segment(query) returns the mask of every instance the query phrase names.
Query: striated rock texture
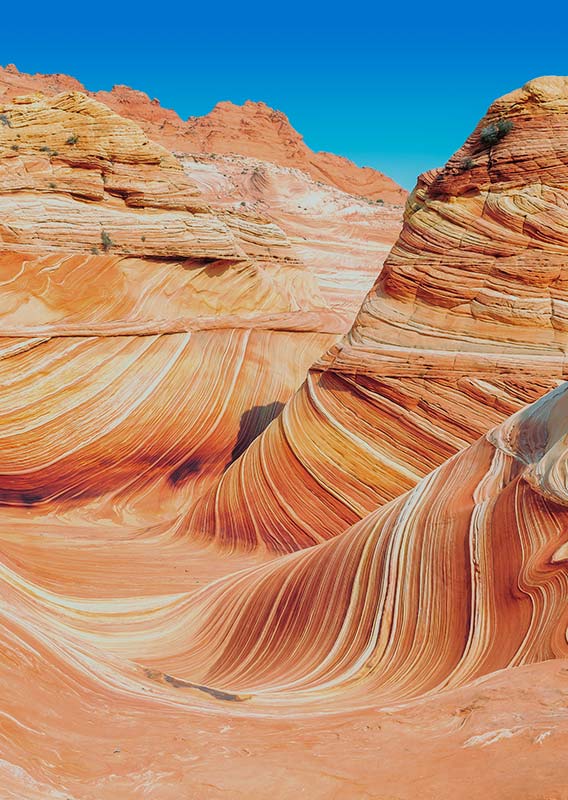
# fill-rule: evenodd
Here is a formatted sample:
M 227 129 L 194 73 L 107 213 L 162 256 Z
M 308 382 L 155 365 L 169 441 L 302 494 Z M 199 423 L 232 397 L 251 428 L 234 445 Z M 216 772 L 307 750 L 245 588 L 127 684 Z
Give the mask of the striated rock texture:
M 180 678 L 247 697 L 249 702 L 306 707 L 311 703 L 328 710 L 378 702 L 392 703 L 464 685 L 495 670 L 567 656 L 568 600 L 568 382 L 563 385 L 512 417 L 420 481 L 414 489 L 371 513 L 341 536 L 330 541 L 221 580 L 198 593 L 190 604 L 181 603 L 173 653 L 162 641 L 147 665 L 167 669 Z
M 182 787 L 201 797 L 274 797 L 274 773 L 280 777 L 275 796 L 288 799 L 307 789 L 317 798 L 376 796 L 376 788 L 402 800 L 420 797 L 430 800 L 463 796 L 463 781 L 471 782 L 466 796 L 503 798 L 566 797 L 562 753 L 566 745 L 568 550 L 567 534 L 568 383 L 529 406 L 423 479 L 414 489 L 377 510 L 333 541 L 213 580 L 210 551 L 208 585 L 200 589 L 204 554 L 162 536 L 107 540 L 99 523 L 97 547 L 86 530 L 74 541 L 50 524 L 49 537 L 57 569 L 41 553 L 40 541 L 25 524 L 1 528 L 1 685 L 7 737 L 0 768 L 6 795 L 45 798 L 60 790 L 75 798 L 136 798 L 143 789 L 157 800 L 174 798 Z M 247 566 L 242 559 L 215 559 L 236 569 Z M 23 543 L 28 560 L 18 562 Z
M 314 179 L 336 187 L 350 194 L 360 195 L 373 199 L 380 199 L 393 203 L 404 203 L 408 193 L 385 175 L 369 167 L 357 167 L 347 159 L 330 153 L 311 151 L 283 113 L 272 109 L 264 103 L 247 101 L 241 106 L 226 101 L 218 103 L 210 113 L 202 117 L 192 117 L 187 122 L 187 136 L 196 152 L 235 153 L 258 158 L 284 166 L 294 167 L 304 171 Z
M 322 296 L 337 315 L 338 332 L 347 332 L 368 290 L 372 285 L 388 252 L 396 240 L 401 227 L 401 212 L 398 206 L 375 203 L 346 194 L 321 182 L 315 182 L 304 172 L 255 159 L 229 155 L 195 156 L 180 157 L 180 161 L 190 179 L 198 185 L 202 196 L 216 212 L 226 214 L 226 220 L 238 219 L 240 224 L 253 218 L 270 220 L 285 233 L 296 254 L 316 280 Z
M 324 152 L 313 153 L 283 113 L 272 109 L 262 102 L 247 101 L 241 107 L 228 101 L 218 103 L 209 114 L 184 121 L 174 111 L 162 108 L 156 99 L 152 100 L 144 93 L 119 84 L 109 92 L 102 91 L 90 94 L 120 114 L 139 123 L 150 136 L 173 150 L 188 153 L 231 153 L 243 155 L 302 170 L 312 177 L 347 193 L 398 204 L 404 203 L 408 193 L 390 178 L 369 167 L 359 167 L 344 157 Z M 10 98 L 35 91 L 51 94 L 65 90 L 87 91 L 76 79 L 63 75 L 28 75 L 19 72 L 13 64 L 4 68 L 0 67 L 0 97 Z
M 443 169 L 423 176 L 407 205 L 403 230 L 348 334 L 312 368 L 304 385 L 276 420 L 209 493 L 193 507 L 180 529 L 192 536 L 212 538 L 228 549 L 264 547 L 280 552 L 296 550 L 337 535 L 380 504 L 387 502 L 498 422 L 558 384 L 566 375 L 568 286 L 566 268 L 568 253 L 568 84 L 565 78 L 542 78 L 497 101 L 461 149 Z
M 0 108 L 0 337 L 0 369 L 4 373 L 0 427 L 0 502 L 14 506 L 97 501 L 119 518 L 166 519 L 206 480 L 219 475 L 276 414 L 301 381 L 309 364 L 333 341 L 344 326 L 345 313 L 332 310 L 284 231 L 267 217 L 239 208 L 213 212 L 175 157 L 149 140 L 140 128 L 80 92 L 67 92 L 47 98 L 23 97 Z
M 565 377 L 565 183 L 568 82 L 541 78 L 497 103 L 446 169 L 424 176 L 407 206 L 405 228 L 347 335 L 337 341 L 368 276 L 368 259 L 384 247 L 383 232 L 370 235 L 366 252 L 351 262 L 348 252 L 387 211 L 315 184 L 301 171 L 242 156 L 175 158 L 136 125 L 56 76 L 53 96 L 20 96 L 0 107 L 0 574 L 0 794 L 8 800 L 174 800 L 194 798 L 438 800 L 565 800 L 568 672 L 568 386 Z M 310 234 L 311 203 L 321 208 L 326 230 Z M 346 242 L 349 219 L 356 238 Z

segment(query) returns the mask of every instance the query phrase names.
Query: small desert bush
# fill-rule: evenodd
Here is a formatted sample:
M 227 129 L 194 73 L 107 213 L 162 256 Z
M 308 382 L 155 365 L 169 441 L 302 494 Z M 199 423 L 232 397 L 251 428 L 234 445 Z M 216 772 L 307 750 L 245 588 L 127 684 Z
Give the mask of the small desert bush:
M 101 244 L 104 251 L 108 252 L 113 245 L 114 244 L 109 234 L 103 229 L 101 232 Z
M 502 139 L 513 129 L 514 125 L 511 120 L 504 119 L 500 119 L 497 121 L 490 124 L 482 129 L 480 135 L 480 141 L 484 147 L 491 147 L 498 143 Z

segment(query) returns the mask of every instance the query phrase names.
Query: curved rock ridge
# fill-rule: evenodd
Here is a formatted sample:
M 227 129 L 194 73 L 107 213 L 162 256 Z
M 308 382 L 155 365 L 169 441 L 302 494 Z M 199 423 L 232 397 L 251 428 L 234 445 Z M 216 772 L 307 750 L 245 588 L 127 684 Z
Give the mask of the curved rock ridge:
M 137 121 L 152 138 L 170 149 L 188 153 L 233 153 L 252 157 L 303 170 L 314 179 L 336 187 L 347 193 L 398 204 L 404 203 L 408 193 L 390 178 L 370 167 L 359 167 L 344 157 L 324 152 L 313 152 L 282 112 L 274 110 L 262 102 L 247 101 L 241 106 L 225 101 L 218 103 L 211 112 L 201 117 L 191 117 L 185 122 L 176 112 L 162 107 L 157 99 L 151 100 L 145 93 L 122 85 L 114 86 L 110 92 L 103 91 L 90 93 L 76 79 L 63 75 L 28 75 L 19 72 L 13 64 L 4 68 L 0 67 L 0 97 L 9 98 L 32 91 L 51 94 L 70 89 L 87 93 L 106 104 L 121 115 Z
M 343 323 L 335 313 L 328 313 L 314 277 L 306 269 L 282 229 L 266 216 L 234 209 L 217 216 L 201 198 L 195 184 L 169 152 L 150 142 L 138 126 L 121 118 L 100 103 L 74 91 L 47 98 L 21 97 L 13 104 L 0 107 L 0 164 L 2 171 L 0 186 L 0 273 L 4 279 L 0 313 L 0 333 L 7 335 L 161 332 L 217 327 L 250 327 L 254 318 L 260 327 L 341 330 Z M 141 280 L 147 288 L 141 298 L 139 287 Z
M 22 96 L 0 108 L 0 337 L 0 372 L 4 374 L 0 416 L 0 503 L 11 507 L 67 509 L 78 502 L 92 519 L 103 513 L 116 520 L 137 520 L 141 527 L 172 515 L 224 469 L 275 416 L 303 378 L 308 367 L 345 327 L 345 313 L 331 309 L 319 290 L 317 277 L 306 268 L 287 235 L 273 220 L 250 208 L 223 208 L 214 213 L 174 156 L 150 140 L 138 126 L 78 91 L 47 97 Z
M 223 477 L 215 489 L 192 509 L 183 529 L 192 535 L 213 539 L 226 548 L 265 546 L 280 552 L 298 549 L 338 534 L 381 503 L 387 502 L 498 422 L 558 384 L 566 375 L 568 286 L 566 268 L 568 246 L 568 84 L 564 78 L 540 78 L 493 104 L 469 139 L 444 169 L 424 174 L 407 203 L 403 230 L 348 334 L 313 366 L 305 383 L 281 415 Z
M 519 412 L 419 482 L 414 489 L 374 511 L 338 538 L 214 582 L 178 608 L 184 619 L 175 626 L 180 653 L 168 652 L 163 641 L 157 658 L 144 662 L 187 681 L 254 698 L 249 702 L 324 706 L 328 708 L 397 702 L 461 686 L 496 670 L 568 656 L 568 383 L 564 383 L 535 404 Z
M 349 800 L 376 795 L 376 787 L 401 800 L 415 800 L 418 781 L 421 795 L 429 800 L 459 797 L 467 781 L 469 799 L 510 797 L 526 800 L 547 794 L 562 798 L 565 778 L 562 757 L 568 736 L 564 709 L 568 661 L 556 660 L 498 672 L 469 685 L 401 705 L 330 714 L 288 715 L 283 705 L 273 714 L 246 715 L 249 700 L 210 693 L 207 687 L 193 687 L 173 678 L 161 683 L 138 667 L 84 644 L 65 640 L 60 630 L 29 612 L 12 613 L 1 607 L 0 640 L 4 657 L 0 662 L 0 685 L 7 737 L 0 766 L 0 777 L 5 796 L 39 800 L 69 797 L 79 800 L 133 799 L 144 793 L 157 800 L 173 800 L 186 787 L 199 798 L 230 797 L 237 800 L 299 797 L 308 785 L 312 799 L 328 800 L 332 791 Z M 272 781 L 275 774 L 279 776 L 277 794 Z M 346 752 L 355 747 L 356 758 Z
M 32 535 L 28 522 L 0 526 L 1 699 L 8 735 L 0 774 L 14 796 L 49 797 L 53 786 L 79 798 L 133 797 L 150 784 L 156 798 L 167 800 L 186 785 L 206 796 L 268 797 L 267 776 L 285 754 L 294 764 L 284 771 L 279 797 L 294 797 L 307 780 L 315 797 L 329 798 L 328 770 L 347 799 L 371 795 L 379 780 L 405 800 L 416 797 L 417 779 L 425 798 L 448 797 L 445 786 L 459 792 L 459 781 L 483 767 L 471 796 L 503 797 L 504 792 L 525 800 L 564 785 L 563 763 L 557 758 L 568 739 L 566 720 L 568 593 L 568 478 L 564 465 L 568 451 L 568 383 L 519 412 L 420 481 L 415 488 L 369 515 L 338 538 L 260 565 L 216 557 L 217 575 L 209 573 L 202 589 L 204 551 L 162 535 L 118 534 L 102 527 L 88 531 L 49 522 L 49 545 L 55 564 L 45 558 L 45 534 Z M 348 742 L 356 746 L 357 759 L 344 756 Z M 133 568 L 145 566 L 132 584 Z M 240 571 L 223 576 L 231 563 Z M 530 778 L 536 768 L 542 769 L 537 782 Z M 90 745 L 86 752 L 80 746 L 85 735 Z M 400 773 L 400 750 L 407 768 Z M 408 752 L 418 760 L 408 767 Z
M 55 81 L 64 94 L 5 104 L 0 117 L 0 198 L 11 217 L 0 218 L 0 710 L 2 716 L 1 795 L 20 800 L 179 800 L 180 794 L 199 798 L 351 800 L 454 800 L 466 791 L 468 800 L 565 800 L 568 735 L 568 387 L 565 376 L 564 275 L 564 187 L 545 164 L 563 160 L 564 81 L 542 78 L 495 105 L 463 148 L 485 164 L 489 182 L 461 190 L 466 163 L 424 176 L 407 208 L 405 228 L 349 333 L 333 346 L 365 280 L 373 247 L 334 276 L 330 259 L 340 251 L 343 224 L 307 241 L 309 200 L 333 208 L 326 220 L 352 217 L 356 243 L 377 211 L 328 188 L 317 193 L 306 174 L 240 156 L 177 158 L 63 79 Z M 120 231 L 110 231 L 111 213 L 129 215 Z M 67 185 L 52 178 L 53 169 L 69 170 Z M 301 389 L 287 402 L 317 358 Z
M 185 156 L 178 154 L 188 177 L 198 185 L 203 197 L 220 216 L 227 214 L 227 221 L 259 218 L 272 220 L 286 234 L 296 254 L 316 281 L 322 297 L 344 321 L 342 333 L 348 330 L 368 290 L 373 284 L 385 258 L 400 230 L 400 210 L 397 206 L 377 203 L 348 195 L 319 181 L 315 182 L 304 172 L 257 159 L 231 155 Z
M 140 527 L 174 517 L 181 505 L 200 492 L 211 478 L 218 476 L 260 431 L 275 417 L 304 376 L 309 364 L 329 344 L 329 334 L 239 329 L 202 331 L 159 335 L 65 336 L 0 339 L 0 372 L 3 388 L 0 400 L 0 504 L 43 512 L 46 504 L 62 512 L 80 502 L 89 518 L 137 521 Z

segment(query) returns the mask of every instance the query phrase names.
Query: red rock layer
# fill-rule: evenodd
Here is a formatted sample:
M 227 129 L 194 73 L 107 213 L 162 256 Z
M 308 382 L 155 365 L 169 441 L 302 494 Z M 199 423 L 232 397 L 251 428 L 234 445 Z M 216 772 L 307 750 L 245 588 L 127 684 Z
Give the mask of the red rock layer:
M 67 509 L 74 503 L 97 504 L 98 513 L 146 524 L 172 516 L 230 463 L 278 412 L 302 379 L 309 364 L 334 340 L 345 323 L 343 313 L 331 309 L 283 230 L 266 217 L 241 208 L 212 211 L 174 156 L 150 141 L 139 127 L 79 92 L 68 92 L 48 98 L 24 97 L 1 107 L 0 142 L 0 371 L 4 373 L 1 419 L 0 500 L 4 505 Z M 88 515 L 95 519 L 97 512 L 89 504 Z
M 176 625 L 178 653 L 170 652 L 162 641 L 158 655 L 144 663 L 167 670 L 177 677 L 249 698 L 250 703 L 306 706 L 311 703 L 328 709 L 376 702 L 391 703 L 460 686 L 500 669 L 567 656 L 568 601 L 568 488 L 567 483 L 568 387 L 565 383 L 435 470 L 409 492 L 378 509 L 342 535 L 322 544 L 221 580 L 196 595 L 188 606 L 179 606 L 186 623 Z
M 282 552 L 296 550 L 336 535 L 380 504 L 390 500 L 499 421 L 558 384 L 566 375 L 568 216 L 568 84 L 564 78 L 542 78 L 496 102 L 460 151 L 439 172 L 425 174 L 408 202 L 403 230 L 350 332 L 313 367 L 306 382 L 277 419 L 218 483 L 191 511 L 182 530 L 191 535 L 215 540 L 228 549 L 263 547 Z M 511 123 L 495 141 L 487 143 L 499 122 Z
M 426 175 L 408 209 L 405 229 L 349 334 L 330 350 L 355 294 L 342 306 L 334 300 L 358 272 L 326 281 L 324 263 L 308 270 L 290 230 L 261 213 L 264 187 L 283 173 L 243 174 L 196 159 L 197 183 L 139 128 L 77 92 L 5 105 L 0 111 L 0 334 L 0 710 L 3 738 L 0 791 L 7 798 L 95 800 L 200 798 L 391 797 L 401 800 L 506 800 L 565 799 L 568 561 L 568 384 L 563 383 L 528 408 L 516 409 L 561 381 L 565 371 L 564 277 L 566 81 L 541 78 L 498 104 L 439 178 Z M 230 207 L 229 195 L 210 188 L 231 180 L 245 187 L 260 207 Z M 313 359 L 327 347 L 304 386 L 266 431 Z M 461 184 L 465 171 L 480 170 L 479 185 Z
M 209 114 L 202 117 L 192 117 L 187 121 L 188 130 L 187 139 L 191 141 L 195 152 L 236 153 L 303 170 L 314 179 L 336 187 L 348 193 L 386 201 L 392 203 L 404 203 L 408 194 L 391 179 L 369 167 L 360 168 L 345 158 L 325 152 L 314 153 L 310 150 L 282 112 L 273 110 L 264 103 L 248 101 L 241 106 L 228 102 L 219 102 Z
M 219 102 L 210 113 L 202 117 L 191 117 L 186 123 L 173 111 L 162 108 L 157 100 L 152 100 L 145 94 L 125 86 L 115 86 L 111 92 L 97 92 L 92 95 L 122 115 L 138 122 L 153 139 L 164 144 L 170 149 L 186 153 L 236 153 L 303 170 L 314 179 L 336 187 L 347 193 L 399 204 L 405 201 L 407 192 L 382 173 L 368 167 L 358 167 L 346 158 L 329 153 L 311 151 L 283 113 L 270 108 L 264 103 L 247 101 L 242 107 L 229 102 Z M 86 92 L 85 88 L 75 79 L 62 75 L 27 75 L 19 72 L 13 65 L 0 69 L 0 97 L 11 98 L 19 94 L 35 91 L 53 93 L 71 89 Z
M 325 300 L 344 320 L 343 332 L 348 330 L 368 290 L 373 284 L 385 258 L 399 234 L 401 223 L 401 207 L 386 204 L 382 205 L 348 195 L 321 182 L 314 182 L 303 172 L 251 158 L 215 155 L 211 156 L 187 156 L 180 159 L 189 178 L 198 185 L 202 196 L 218 214 L 227 215 L 226 220 L 256 218 L 272 220 L 286 235 L 295 253 L 317 281 L 318 289 Z
M 281 775 L 276 797 L 294 797 L 306 785 L 312 796 L 358 798 L 380 786 L 405 800 L 420 796 L 429 800 L 458 796 L 464 781 L 473 781 L 467 796 L 531 800 L 537 795 L 564 798 L 563 750 L 568 736 L 565 716 L 568 576 L 566 459 L 568 384 L 563 385 L 436 470 L 405 495 L 382 507 L 334 541 L 220 578 L 200 590 L 200 554 L 183 542 L 133 534 L 114 545 L 102 538 L 103 564 L 91 533 L 48 528 L 58 566 L 51 576 L 49 558 L 32 578 L 32 566 L 42 535 L 27 524 L 0 527 L 1 700 L 7 737 L 0 769 L 6 796 L 42 798 L 61 790 L 74 798 L 135 797 L 150 787 L 152 798 L 170 800 L 182 787 L 204 797 L 272 797 L 274 770 Z M 33 560 L 18 564 L 18 540 Z
M 183 790 L 204 800 L 229 796 L 238 800 L 288 800 L 308 791 L 311 798 L 322 800 L 338 795 L 349 800 L 378 796 L 414 800 L 448 800 L 465 796 L 475 800 L 510 798 L 530 800 L 537 797 L 566 798 L 563 754 L 568 743 L 565 707 L 568 661 L 555 661 L 499 672 L 469 686 L 401 706 L 368 709 L 332 715 L 287 716 L 281 708 L 279 714 L 250 716 L 242 713 L 242 704 L 212 698 L 200 690 L 170 686 L 159 688 L 138 669 L 86 647 L 69 646 L 52 627 L 2 610 L 0 680 L 6 739 L 0 763 L 0 779 L 5 797 L 38 800 L 53 797 L 72 797 L 76 800 L 134 800 L 144 793 L 153 800 L 175 800 Z

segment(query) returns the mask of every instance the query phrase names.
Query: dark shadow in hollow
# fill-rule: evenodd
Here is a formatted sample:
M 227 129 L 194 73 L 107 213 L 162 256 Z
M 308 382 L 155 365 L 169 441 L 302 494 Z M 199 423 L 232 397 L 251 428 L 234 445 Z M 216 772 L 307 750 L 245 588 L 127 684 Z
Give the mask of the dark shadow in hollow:
M 201 463 L 199 459 L 192 457 L 178 466 L 169 476 L 169 482 L 175 486 L 191 475 L 199 472 L 201 465 Z
M 277 401 L 268 404 L 255 406 L 242 414 L 236 443 L 231 454 L 231 458 L 224 467 L 224 471 L 235 461 L 240 457 L 249 446 L 281 412 L 284 407 L 284 403 Z

